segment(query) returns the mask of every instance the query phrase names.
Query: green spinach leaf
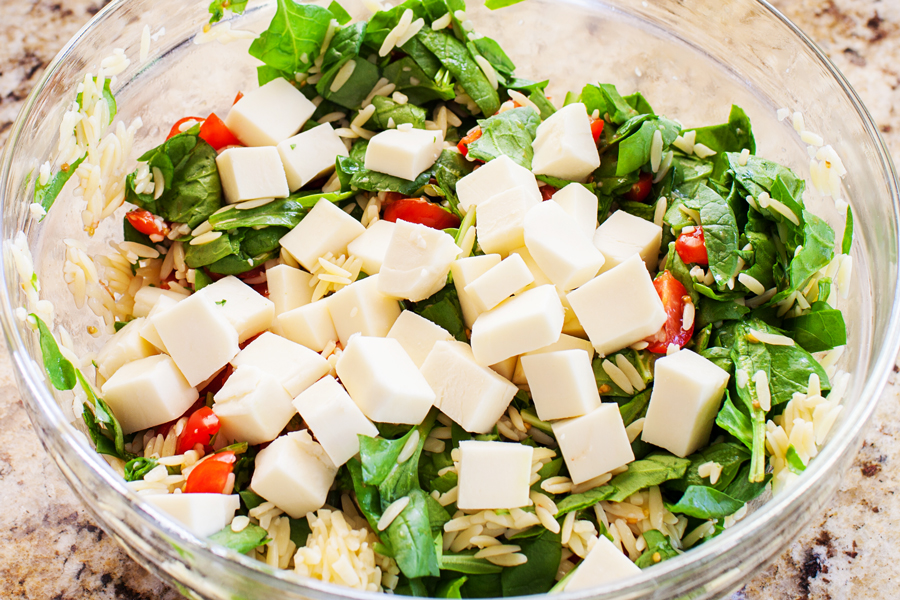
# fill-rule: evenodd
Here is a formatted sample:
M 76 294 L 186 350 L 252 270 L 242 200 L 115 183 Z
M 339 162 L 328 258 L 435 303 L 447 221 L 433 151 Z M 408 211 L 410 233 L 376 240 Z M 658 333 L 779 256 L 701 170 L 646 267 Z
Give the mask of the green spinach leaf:
M 441 63 L 454 77 L 463 89 L 478 106 L 484 115 L 493 115 L 499 108 L 500 104 L 499 97 L 476 62 L 472 59 L 465 46 L 458 40 L 450 34 L 444 31 L 434 31 L 430 27 L 421 29 L 416 38 L 439 59 Z
M 527 557 L 527 563 L 504 569 L 501 576 L 501 583 L 504 597 L 542 594 L 547 592 L 554 586 L 556 573 L 559 567 L 561 556 L 561 550 L 560 535 L 545 530 L 537 536 L 517 541 L 521 553 Z
M 784 323 L 788 334 L 803 348 L 809 352 L 816 352 L 828 350 L 847 343 L 846 327 L 841 310 L 833 309 L 824 302 L 817 302 L 812 305 L 810 312 L 795 318 L 787 319 Z
M 398 567 L 405 576 L 410 578 L 440 575 L 440 569 L 430 522 L 427 501 L 428 496 L 421 489 L 415 488 L 408 492 L 409 502 L 403 510 L 385 530 L 385 534 L 391 545 Z
M 371 126 L 380 129 L 395 128 L 399 125 L 407 123 L 412 124 L 414 128 L 424 129 L 427 114 L 424 109 L 411 103 L 400 104 L 391 99 L 376 95 L 372 100 L 372 104 L 376 107 L 375 112 L 370 119 Z
M 271 68 L 290 74 L 305 73 L 316 59 L 323 44 L 333 15 L 329 10 L 312 4 L 303 4 L 290 0 L 277 0 L 277 8 L 267 30 L 254 40 L 249 49 L 250 55 L 260 60 Z
M 87 156 L 87 152 L 71 164 L 51 176 L 47 183 L 43 185 L 38 181 L 35 183 L 34 202 L 38 204 L 43 208 L 45 212 L 49 212 L 52 205 L 67 182 Z
M 670 511 L 701 519 L 719 519 L 733 514 L 744 506 L 744 502 L 739 501 L 718 490 L 711 487 L 697 485 L 693 485 L 688 487 L 678 503 L 670 507 Z
M 34 320 L 38 329 L 40 346 L 45 370 L 52 385 L 58 390 L 71 390 L 76 385 L 76 370 L 70 361 L 63 356 L 53 335 L 45 323 L 36 314 L 32 313 L 28 317 Z
M 235 551 L 241 554 L 245 554 L 250 551 L 258 547 L 265 545 L 269 540 L 267 531 L 258 525 L 251 523 L 239 532 L 234 532 L 230 525 L 209 537 L 210 540 Z
M 241 14 L 245 11 L 248 1 L 249 0 L 213 0 L 210 4 L 208 10 L 210 15 L 209 23 L 212 24 L 216 23 L 223 18 L 225 9 L 229 10 L 236 14 Z
M 432 296 L 417 303 L 407 303 L 407 308 L 444 328 L 459 341 L 468 341 L 465 330 L 465 323 L 463 319 L 458 297 L 454 284 L 449 284 Z
M 468 145 L 468 152 L 471 157 L 487 162 L 504 154 L 518 164 L 530 170 L 533 153 L 532 143 L 535 137 L 537 128 L 540 123 L 540 117 L 531 108 L 525 107 L 512 109 L 479 121 L 483 136 Z

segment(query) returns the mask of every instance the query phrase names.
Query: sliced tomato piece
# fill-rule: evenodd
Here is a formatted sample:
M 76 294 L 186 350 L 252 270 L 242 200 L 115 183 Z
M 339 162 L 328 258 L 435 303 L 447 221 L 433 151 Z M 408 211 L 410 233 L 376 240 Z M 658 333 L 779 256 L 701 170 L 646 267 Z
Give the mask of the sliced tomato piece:
M 540 191 L 543 201 L 550 200 L 554 194 L 559 190 L 552 186 L 548 185 L 540 186 Z
M 698 226 L 689 232 L 682 232 L 675 241 L 675 248 L 677 253 L 685 264 L 695 264 L 703 266 L 708 266 L 708 256 L 702 227 Z
M 624 198 L 631 201 L 640 202 L 644 201 L 650 194 L 652 186 L 652 174 L 648 173 L 642 173 L 638 181 L 634 184 L 630 190 L 623 195 Z
M 235 453 L 231 451 L 225 451 L 216 454 L 198 464 L 189 474 L 184 489 L 184 493 L 223 493 L 229 476 L 233 472 L 234 464 L 237 460 Z
M 177 448 L 177 454 L 183 454 L 187 451 L 192 449 L 199 443 L 205 447 L 209 445 L 213 436 L 219 431 L 220 427 L 219 419 L 209 407 L 203 406 L 197 410 L 189 417 L 184 429 L 178 439 Z
M 604 128 L 605 122 L 603 119 L 595 119 L 597 120 L 592 120 L 590 126 L 591 132 L 595 145 L 597 144 Z
M 233 102 L 233 105 L 240 101 L 243 98 L 244 94 L 240 91 L 239 91 L 236 96 Z
M 482 135 L 482 131 L 480 127 L 477 127 L 474 131 L 462 138 L 458 144 L 457 147 L 460 153 L 465 157 L 468 153 L 468 145 L 480 138 Z
M 169 229 L 164 220 L 160 217 L 144 209 L 139 208 L 126 213 L 125 217 L 137 231 L 146 235 L 158 235 L 163 236 L 169 233 Z
M 690 303 L 690 299 L 685 288 L 667 269 L 655 278 L 653 284 L 663 304 L 667 317 L 666 322 L 656 334 L 646 339 L 649 344 L 646 350 L 660 354 L 665 354 L 670 344 L 674 344 L 681 348 L 691 339 L 694 329 L 693 321 L 686 331 L 683 326 L 685 304 Z
M 215 113 L 211 113 L 201 126 L 199 134 L 201 138 L 208 143 L 217 151 L 226 146 L 238 146 L 242 145 L 239 139 L 229 130 L 225 124 Z
M 184 124 L 190 121 L 193 121 L 197 123 L 202 123 L 205 119 L 198 117 L 185 117 L 176 121 L 176 122 L 171 129 L 166 139 L 168 140 L 178 134 L 183 132 L 181 128 L 183 124 Z
M 386 221 L 395 222 L 399 220 L 420 224 L 439 230 L 460 226 L 460 218 L 438 205 L 423 198 L 404 198 L 391 202 L 385 206 L 383 218 Z

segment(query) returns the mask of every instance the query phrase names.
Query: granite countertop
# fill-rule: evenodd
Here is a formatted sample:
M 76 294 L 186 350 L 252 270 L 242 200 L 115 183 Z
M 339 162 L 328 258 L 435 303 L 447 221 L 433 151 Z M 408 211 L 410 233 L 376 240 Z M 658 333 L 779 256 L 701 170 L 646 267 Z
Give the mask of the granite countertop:
M 138 566 L 101 530 L 81 506 L 38 441 L 17 390 L 6 348 L 1 348 L 0 357 L 0 506 L 6 508 L 0 515 L 0 597 L 36 599 L 107 598 L 173 600 L 182 596 Z M 814 517 L 807 532 L 766 569 L 733 596 L 732 600 L 837 600 L 847 598 L 884 599 L 900 597 L 900 579 L 895 568 L 900 562 L 900 548 L 895 531 L 900 518 L 900 499 L 894 496 L 900 469 L 900 403 L 893 375 L 859 453 L 830 507 Z M 898 164 L 900 160 L 900 117 L 893 108 L 900 105 L 900 13 L 899 0 L 772 0 L 774 4 L 818 42 L 851 82 L 871 112 Z M 103 0 L 2 0 L 0 8 L 0 132 L 0 145 L 4 142 L 23 99 L 61 46 L 107 2 Z

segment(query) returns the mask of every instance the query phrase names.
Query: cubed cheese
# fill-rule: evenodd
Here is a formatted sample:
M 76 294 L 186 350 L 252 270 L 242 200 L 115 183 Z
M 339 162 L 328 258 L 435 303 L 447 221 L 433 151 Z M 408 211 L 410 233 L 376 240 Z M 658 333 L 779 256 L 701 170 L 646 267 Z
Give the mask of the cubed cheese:
M 566 350 L 581 349 L 587 352 L 592 361 L 595 351 L 590 341 L 564 333 L 562 333 L 557 341 L 545 347 L 523 354 L 522 356 L 530 355 L 549 352 L 554 352 Z M 524 385 L 528 384 L 525 374 L 520 361 L 517 365 L 513 376 L 511 379 L 515 385 Z
M 524 224 L 525 216 L 530 209 L 540 203 L 540 199 L 535 199 L 530 187 L 517 186 L 498 193 L 478 203 L 476 214 L 476 227 L 478 243 L 485 253 L 498 253 L 505 257 L 513 249 L 524 245 Z
M 613 402 L 600 404 L 597 408 L 583 416 L 558 421 L 552 424 L 552 429 L 563 455 L 572 481 L 576 484 L 586 481 L 632 462 L 635 458 L 629 441 L 618 405 Z
M 437 342 L 453 340 L 453 336 L 441 326 L 409 310 L 404 310 L 393 324 L 386 337 L 397 340 L 413 361 L 420 368 Z
M 290 194 L 284 169 L 277 149 L 272 147 L 245 148 L 230 148 L 217 155 L 216 162 L 226 202 L 233 204 L 251 200 L 266 198 L 284 198 Z
M 666 321 L 666 313 L 648 272 L 639 255 L 635 255 L 567 295 L 569 302 L 597 352 L 602 355 L 610 354 L 656 333 Z
M 346 346 L 351 335 L 358 332 L 366 336 L 385 337 L 401 312 L 399 301 L 382 294 L 379 290 L 380 273 L 357 281 L 333 294 L 326 302 L 337 334 L 342 345 Z
M 245 341 L 269 328 L 275 316 L 275 310 L 273 302 L 234 276 L 228 276 L 202 288 L 197 294 L 205 296 L 216 304 L 220 311 L 238 332 L 240 343 Z
M 337 342 L 338 338 L 327 302 L 323 300 L 315 302 L 293 309 L 278 316 L 277 321 L 281 335 L 290 340 L 317 352 L 321 352 L 331 342 Z
M 245 364 L 237 367 L 214 397 L 215 402 L 213 410 L 219 420 L 221 427 L 218 435 L 227 443 L 242 442 L 257 444 L 274 440 L 289 422 L 294 413 L 291 397 L 276 377 L 253 365 Z
M 438 130 L 409 129 L 405 131 L 390 129 L 377 134 L 369 140 L 365 156 L 365 168 L 408 180 L 414 180 L 423 172 L 433 165 L 443 149 L 443 134 Z
M 460 209 L 465 212 L 472 206 L 477 205 L 502 192 L 521 186 L 534 204 L 541 202 L 542 198 L 533 173 L 515 162 L 506 155 L 502 155 L 497 158 L 488 162 L 459 180 L 456 187 Z
M 293 404 L 297 411 L 304 420 L 334 464 L 340 467 L 359 452 L 359 434 L 371 437 L 378 436 L 378 430 L 372 422 L 367 419 L 340 384 L 332 376 L 326 376 L 307 389 L 294 399 Z
M 579 224 L 557 204 L 553 202 L 545 202 L 532 208 L 525 217 L 524 236 L 526 246 L 537 264 L 550 280 L 563 291 L 568 291 L 584 284 L 597 274 L 604 261 L 603 255 L 593 246 L 590 239 L 582 234 Z
M 681 350 L 671 355 L 660 358 L 654 364 L 654 383 L 642 434 L 642 440 L 665 449 L 680 457 L 685 457 L 707 444 L 730 375 L 711 361 L 690 350 Z
M 503 361 L 490 365 L 490 368 L 507 380 L 512 381 L 517 365 L 518 367 L 519 360 L 519 356 L 513 356 Z
M 320 444 L 313 441 L 306 429 L 286 434 L 276 439 L 258 454 L 255 461 L 255 470 L 250 483 L 250 489 L 295 519 L 305 517 L 307 513 L 316 511 L 324 505 L 329 490 L 334 481 L 337 469 Z
M 240 507 L 240 498 L 237 494 L 229 495 L 214 493 L 191 493 L 189 494 L 157 494 L 142 496 L 142 500 L 165 513 L 181 524 L 193 534 L 201 538 L 210 536 L 220 531 L 230 524 L 236 512 Z
M 330 123 L 326 123 L 303 132 L 278 143 L 277 148 L 281 158 L 291 192 L 296 191 L 310 182 L 333 171 L 335 167 L 335 161 L 338 156 L 348 156 L 348 151 Z
M 582 181 L 600 166 L 600 158 L 596 144 L 591 133 L 591 126 L 585 105 L 581 103 L 574 103 L 560 109 L 541 123 L 538 127 L 535 139 L 532 145 L 534 152 L 532 163 L 532 171 L 536 174 L 546 175 L 576 181 Z
M 463 510 L 481 510 L 518 508 L 530 504 L 529 487 L 533 452 L 533 448 L 523 444 L 486 441 L 461 441 L 460 446 L 461 458 L 459 468 L 459 493 L 457 507 Z
M 104 379 L 108 379 L 122 366 L 130 362 L 153 355 L 158 354 L 158 350 L 141 336 L 141 332 L 145 324 L 145 318 L 136 318 L 128 323 L 120 330 L 112 336 L 98 353 L 95 361 L 99 373 Z
M 280 264 L 266 269 L 267 284 L 269 293 L 268 298 L 274 303 L 274 313 L 276 317 L 291 310 L 310 303 L 314 288 L 309 285 L 312 275 L 302 270 L 284 264 Z
M 588 239 L 592 239 L 598 223 L 598 197 L 581 184 L 572 183 L 553 194 L 552 199 L 560 205 L 566 213 L 570 215 L 578 223 Z
M 373 275 L 379 273 L 385 257 L 395 226 L 394 222 L 379 220 L 367 228 L 365 232 L 351 242 L 348 246 L 348 253 L 362 260 L 362 271 L 369 275 Z
M 471 329 L 477 317 L 483 312 L 476 304 L 474 299 L 465 291 L 465 287 L 490 269 L 501 262 L 501 257 L 497 254 L 486 254 L 477 256 L 468 257 L 456 260 L 451 265 L 451 273 L 453 277 L 454 286 L 457 292 L 463 316 L 466 326 Z
M 555 288 L 549 285 L 527 291 L 478 316 L 472 327 L 471 342 L 476 361 L 483 366 L 494 364 L 510 357 L 541 348 L 550 344 L 559 339 L 564 318 L 563 309 Z
M 418 425 L 424 419 L 435 400 L 434 393 L 412 360 L 397 340 L 389 338 L 379 338 L 356 335 L 351 338 L 337 362 L 336 371 L 351 397 L 367 417 L 376 422 Z
M 225 120 L 225 125 L 245 146 L 274 146 L 297 133 L 305 122 L 315 112 L 315 105 L 290 83 L 279 77 L 255 90 L 245 94 L 239 101 L 232 106 Z
M 362 234 L 365 230 L 361 223 L 326 199 L 321 199 L 316 204 L 297 226 L 280 239 L 280 243 L 305 269 L 312 271 L 317 265 L 318 258 L 324 256 L 329 252 L 336 256 L 347 253 L 347 245 Z
M 446 233 L 420 224 L 410 223 L 402 220 L 396 222 L 379 274 L 378 291 L 387 296 L 416 302 L 429 297 L 444 287 L 451 264 L 460 253 L 460 249 L 456 244 L 453 237 Z
M 276 378 L 293 398 L 331 370 L 328 362 L 316 352 L 310 349 L 271 332 L 265 332 L 244 348 L 230 363 L 237 368 L 243 365 L 251 365 L 259 368 Z
M 518 390 L 515 386 L 492 370 L 476 363 L 470 347 L 465 343 L 454 341 L 443 341 L 436 343 L 421 368 L 421 372 L 436 395 L 435 406 L 467 431 L 475 433 L 485 433 L 491 430 L 505 411 Z
M 156 303 L 148 314 L 141 330 L 141 337 L 151 344 L 163 353 L 167 353 L 165 346 L 160 338 L 155 326 L 156 315 L 160 314 L 175 305 L 177 301 L 168 296 L 160 296 Z M 183 299 L 188 296 L 182 296 Z
M 604 584 L 640 574 L 642 570 L 607 538 L 602 534 L 587 555 L 567 581 L 565 587 L 565 592 L 598 587 Z
M 153 427 L 180 417 L 198 398 L 198 391 L 189 384 L 168 355 L 156 355 L 131 362 L 119 368 L 103 385 L 101 389 L 102 395 L 120 423 L 125 434 Z
M 528 249 L 524 245 L 512 250 L 510 254 L 516 254 L 520 256 L 531 273 L 534 280 L 529 286 L 529 289 L 535 287 L 548 284 L 552 284 L 552 282 L 541 269 L 537 264 Z
M 600 406 L 600 398 L 591 363 L 590 355 L 582 349 L 572 349 L 524 355 L 520 359 L 539 418 L 545 421 L 582 416 Z
M 655 271 L 658 260 L 662 231 L 661 227 L 651 222 L 627 213 L 619 209 L 611 214 L 596 231 L 593 236 L 593 244 L 603 255 L 605 259 L 601 272 L 608 270 L 616 266 L 634 254 L 638 254 L 648 267 Z
M 507 298 L 522 291 L 535 280 L 533 276 L 520 255 L 516 254 L 511 255 L 466 286 L 465 291 L 475 302 L 481 311 L 486 311 L 491 309 Z
M 133 312 L 134 317 L 147 317 L 160 298 L 164 296 L 169 298 L 177 302 L 189 296 L 183 293 L 151 286 L 144 286 L 135 295 L 135 300 Z

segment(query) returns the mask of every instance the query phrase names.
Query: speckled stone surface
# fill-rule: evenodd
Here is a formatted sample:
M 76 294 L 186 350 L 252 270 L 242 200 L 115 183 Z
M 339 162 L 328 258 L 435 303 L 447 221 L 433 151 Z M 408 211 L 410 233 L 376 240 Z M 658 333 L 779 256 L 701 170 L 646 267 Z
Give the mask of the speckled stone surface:
M 0 350 L 0 507 L 0 598 L 55 599 L 139 599 L 172 600 L 181 596 L 137 565 L 91 520 L 37 440 L 17 391 L 5 347 Z M 900 499 L 896 495 L 900 474 L 900 389 L 892 379 L 865 437 L 865 443 L 828 510 L 814 517 L 806 533 L 767 569 L 749 582 L 732 600 L 862 600 L 886 600 L 900 597 L 900 542 Z M 820 44 L 855 87 L 878 124 L 896 162 L 900 155 L 900 78 L 900 0 L 774 0 L 774 4 Z M 2 144 L 23 100 L 56 52 L 104 4 L 104 0 L 0 0 L 0 140 Z

